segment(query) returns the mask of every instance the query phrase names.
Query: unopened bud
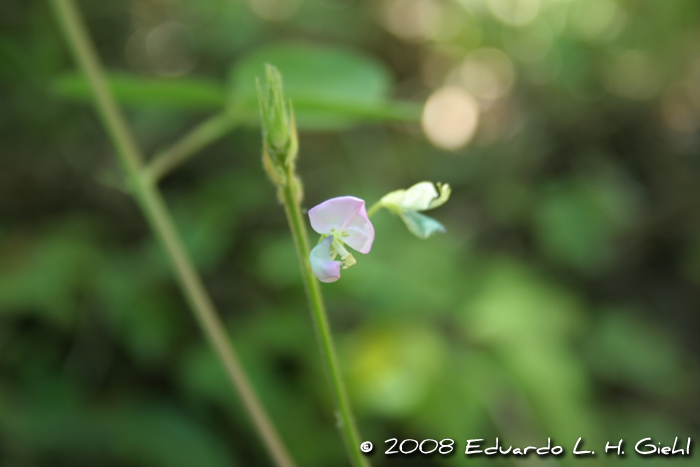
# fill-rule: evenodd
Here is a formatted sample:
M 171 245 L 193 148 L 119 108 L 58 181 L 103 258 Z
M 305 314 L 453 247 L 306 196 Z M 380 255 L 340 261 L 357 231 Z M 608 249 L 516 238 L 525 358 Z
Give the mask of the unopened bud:
M 261 113 L 262 123 L 263 143 L 272 162 L 281 169 L 292 166 L 297 150 L 297 141 L 296 130 L 290 104 L 285 99 L 281 75 L 278 69 L 270 64 L 266 64 L 265 69 L 267 88 L 265 93 L 258 80 L 258 91 Z

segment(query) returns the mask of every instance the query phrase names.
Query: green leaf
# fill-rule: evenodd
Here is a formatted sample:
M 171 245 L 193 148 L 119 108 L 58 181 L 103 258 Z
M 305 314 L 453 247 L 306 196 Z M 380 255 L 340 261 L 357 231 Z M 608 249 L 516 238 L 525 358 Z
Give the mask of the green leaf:
M 390 103 L 391 78 L 388 70 L 380 63 L 361 54 L 344 49 L 326 48 L 301 44 L 270 46 L 257 50 L 238 62 L 232 70 L 229 83 L 230 103 L 238 111 L 249 113 L 251 119 L 257 120 L 257 100 L 256 79 L 264 77 L 264 65 L 269 62 L 281 71 L 286 95 L 292 101 L 298 127 L 305 129 L 332 129 L 343 128 L 355 123 L 366 121 L 390 121 L 417 120 L 420 114 L 420 106 L 408 103 Z
M 0 257 L 4 258 L 0 270 L 0 317 L 5 318 L 9 316 L 30 314 L 42 320 L 71 329 L 78 314 L 78 298 L 85 289 L 103 259 L 95 245 L 93 228 L 89 223 L 76 218 L 64 222 L 60 225 L 46 231 L 42 238 L 34 238 L 28 233 L 18 234 L 8 239 L 0 250 Z
M 384 65 L 361 54 L 343 49 L 325 48 L 298 44 L 270 46 L 253 52 L 236 63 L 230 76 L 228 101 L 235 110 L 236 117 L 255 125 L 259 125 L 256 79 L 264 76 L 264 63 L 270 63 L 281 69 L 286 94 L 293 102 L 297 126 L 302 129 L 341 129 L 357 123 L 377 121 L 418 121 L 422 107 L 416 103 L 390 101 L 391 78 Z M 227 99 L 224 87 L 214 82 L 196 78 L 158 79 L 123 73 L 107 73 L 108 83 L 117 100 L 124 106 L 138 108 L 163 108 L 197 110 L 207 109 L 218 110 L 225 106 Z M 92 101 L 92 92 L 86 79 L 80 73 L 69 73 L 56 78 L 50 86 L 55 95 L 68 100 L 87 102 Z
M 581 299 L 570 291 L 560 286 L 554 280 L 539 275 L 535 268 L 511 259 L 498 259 L 482 269 L 479 291 L 467 299 L 463 311 L 463 327 L 465 334 L 478 348 L 489 349 L 510 376 L 508 385 L 515 385 L 531 402 L 542 425 L 554 437 L 575 438 L 577 433 L 600 433 L 591 405 L 590 393 L 591 382 L 584 365 L 570 341 L 585 325 L 585 315 Z M 483 397 L 500 397 L 496 394 L 483 394 Z
M 160 79 L 145 78 L 139 76 L 121 73 L 109 73 L 107 77 L 110 88 L 119 102 L 125 106 L 140 107 L 159 107 L 187 109 L 222 109 L 225 103 L 225 92 L 222 86 L 216 83 L 196 78 Z M 92 92 L 87 81 L 81 73 L 69 73 L 56 78 L 52 84 L 52 91 L 60 97 L 71 100 L 87 102 L 92 100 Z
M 622 385 L 652 394 L 663 395 L 681 394 L 683 385 L 683 362 L 676 344 L 665 334 L 663 329 L 639 319 L 641 311 L 627 306 L 614 305 L 604 307 L 601 311 L 595 331 L 590 333 L 589 353 L 594 370 L 602 377 L 614 384 Z
M 431 386 L 442 370 L 445 350 L 438 334 L 428 326 L 400 327 L 395 326 L 385 327 L 364 327 L 347 338 L 342 356 L 348 372 L 349 389 L 354 392 L 359 403 L 383 415 L 393 417 L 404 416 L 414 411 L 426 400 Z
M 534 218 L 534 231 L 541 249 L 551 260 L 588 273 L 599 271 L 614 260 L 616 237 L 633 227 L 639 215 L 639 205 L 633 192 L 618 180 L 601 177 L 582 177 L 551 183 L 535 207 Z

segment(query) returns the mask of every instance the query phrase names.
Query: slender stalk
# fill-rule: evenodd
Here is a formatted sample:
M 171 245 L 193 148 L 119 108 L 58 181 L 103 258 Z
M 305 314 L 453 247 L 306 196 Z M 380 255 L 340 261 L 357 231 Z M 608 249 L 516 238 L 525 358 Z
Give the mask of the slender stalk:
M 231 383 L 236 390 L 254 424 L 270 455 L 278 467 L 295 467 L 293 462 L 263 406 L 256 394 L 239 360 L 232 343 L 226 333 L 225 328 L 198 274 L 184 248 L 172 219 L 158 190 L 147 179 L 140 194 L 142 207 L 154 231 L 168 254 L 177 274 L 178 281 L 200 325 L 224 366 Z
M 239 395 L 270 455 L 278 467 L 294 467 L 293 463 L 248 380 L 222 323 L 184 247 L 168 210 L 152 179 L 144 169 L 140 151 L 115 101 L 106 84 L 106 80 L 80 14 L 73 0 L 52 0 L 57 17 L 76 60 L 90 82 L 97 110 L 120 158 L 134 194 L 152 229 L 167 254 L 175 272 L 176 278 L 203 331 L 222 362 L 230 380 Z
M 378 211 L 381 207 L 381 200 L 372 205 L 368 211 L 367 209 L 367 213 L 368 217 L 370 217 Z
M 370 467 L 367 459 L 361 454 L 359 434 L 355 424 L 337 357 L 321 291 L 318 282 L 312 272 L 309 258 L 310 250 L 305 220 L 304 220 L 291 183 L 286 183 L 280 189 L 286 214 L 300 263 L 303 280 L 307 294 L 325 368 L 330 381 L 333 396 L 337 411 L 338 423 L 344 439 L 349 458 L 354 467 Z M 290 171 L 286 180 L 290 180 L 294 177 Z
M 200 150 L 224 136 L 235 127 L 239 123 L 227 112 L 221 112 L 202 123 L 184 137 L 169 148 L 158 154 L 154 158 L 147 166 L 146 170 L 154 181 L 157 181 L 187 160 Z

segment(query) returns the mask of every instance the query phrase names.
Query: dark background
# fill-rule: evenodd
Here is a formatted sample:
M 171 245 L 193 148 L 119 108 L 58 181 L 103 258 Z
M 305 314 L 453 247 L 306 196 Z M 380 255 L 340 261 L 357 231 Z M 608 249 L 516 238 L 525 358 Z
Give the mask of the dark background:
M 423 241 L 412 237 L 397 218 L 382 210 L 373 219 L 377 235 L 372 252 L 323 289 L 362 437 L 375 443 L 374 465 L 462 465 L 464 440 L 474 437 L 516 446 L 545 445 L 549 436 L 569 453 L 558 459 L 475 458 L 470 465 L 694 464 L 698 457 L 639 459 L 632 445 L 645 436 L 665 444 L 699 435 L 698 313 L 700 306 L 700 5 L 697 1 L 585 0 L 294 0 L 158 0 L 106 1 L 79 1 L 105 68 L 128 81 L 117 94 L 145 153 L 153 155 L 241 96 L 231 75 L 260 50 L 290 58 L 282 75 L 307 84 L 320 102 L 413 102 L 417 109 L 440 89 L 460 98 L 443 100 L 438 123 L 406 106 L 397 119 L 335 108 L 335 117 L 300 118 L 300 173 L 305 183 L 307 209 L 330 197 L 352 194 L 372 203 L 386 193 L 425 180 L 449 182 L 454 192 L 447 205 L 427 214 L 446 225 L 448 233 Z M 47 1 L 3 0 L 0 4 L 0 465 L 5 466 L 235 466 L 272 465 L 177 288 L 166 260 L 134 202 L 124 193 L 115 153 L 92 107 Z M 258 392 L 300 466 L 346 465 L 284 214 L 261 167 L 254 97 L 240 109 L 242 124 L 167 177 L 160 186 Z M 383 439 L 457 439 L 457 455 L 385 459 Z M 324 59 L 360 71 L 350 79 L 322 73 Z M 569 454 L 578 437 L 599 454 L 591 463 Z M 626 459 L 602 455 L 603 445 L 626 439 Z M 457 117 L 479 113 L 475 134 Z M 307 66 L 307 57 L 320 57 L 321 65 Z

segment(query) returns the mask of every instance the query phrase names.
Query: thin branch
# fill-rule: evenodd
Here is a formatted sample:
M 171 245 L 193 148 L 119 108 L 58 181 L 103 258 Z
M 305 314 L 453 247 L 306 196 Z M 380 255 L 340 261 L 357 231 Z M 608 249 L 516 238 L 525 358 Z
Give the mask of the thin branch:
M 224 136 L 238 125 L 238 121 L 227 112 L 223 112 L 206 120 L 185 136 L 169 148 L 156 155 L 151 162 L 147 165 L 146 170 L 152 180 L 157 181 L 161 179 L 170 172 L 193 156 L 201 150 Z
M 134 194 L 154 233 L 166 252 L 176 274 L 176 278 L 187 300 L 203 331 L 222 362 L 229 378 L 239 395 L 270 455 L 278 467 L 295 467 L 263 407 L 256 395 L 241 365 L 223 324 L 204 286 L 185 249 L 166 205 L 152 180 L 144 170 L 140 152 L 124 118 L 108 88 L 104 74 L 79 12 L 73 0 L 52 0 L 57 17 L 76 60 L 90 82 L 97 110 L 120 158 Z
M 370 217 L 371 217 L 382 207 L 381 200 L 373 204 L 367 212 L 367 216 Z

